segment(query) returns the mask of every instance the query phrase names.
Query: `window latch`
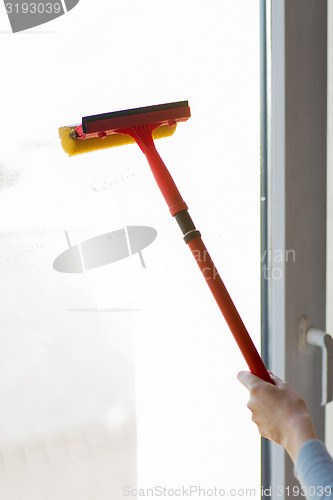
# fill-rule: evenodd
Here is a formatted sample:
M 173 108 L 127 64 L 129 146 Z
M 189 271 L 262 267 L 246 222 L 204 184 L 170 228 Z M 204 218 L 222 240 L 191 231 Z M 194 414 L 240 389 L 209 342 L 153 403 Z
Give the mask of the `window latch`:
M 310 345 L 319 347 L 322 351 L 322 398 L 321 405 L 323 406 L 332 401 L 333 399 L 333 340 L 331 336 L 325 332 L 322 331 L 315 328 L 309 328 L 306 333 L 306 342 Z

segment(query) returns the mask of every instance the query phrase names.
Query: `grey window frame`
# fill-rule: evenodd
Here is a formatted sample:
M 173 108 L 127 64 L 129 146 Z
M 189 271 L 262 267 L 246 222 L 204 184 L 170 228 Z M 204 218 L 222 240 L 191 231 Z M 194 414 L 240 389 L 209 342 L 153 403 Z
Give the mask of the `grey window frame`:
M 262 256 L 267 254 L 267 260 L 262 258 L 262 267 L 266 266 L 265 275 L 262 269 L 262 352 L 265 362 L 272 371 L 293 385 L 306 400 L 313 420 L 318 438 L 325 442 L 325 407 L 321 406 L 321 354 L 319 349 L 305 349 L 301 345 L 301 337 L 305 319 L 306 328 L 314 327 L 325 332 L 326 275 L 326 169 L 327 101 L 327 0 L 261 0 L 261 7 L 261 174 L 261 220 Z M 299 484 L 294 475 L 294 466 L 282 447 L 262 439 L 262 488 L 271 486 L 273 499 L 288 498 L 288 490 Z M 277 494 L 279 486 L 284 492 L 283 496 Z M 277 255 L 282 255 L 281 261 L 276 260 Z

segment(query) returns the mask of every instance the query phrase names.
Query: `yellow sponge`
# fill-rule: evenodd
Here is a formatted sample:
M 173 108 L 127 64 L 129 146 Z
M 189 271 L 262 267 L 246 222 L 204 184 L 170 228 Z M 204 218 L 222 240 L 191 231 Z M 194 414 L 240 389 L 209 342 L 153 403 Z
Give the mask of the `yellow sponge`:
M 59 129 L 59 134 L 64 151 L 70 156 L 71 156 L 100 149 L 105 149 L 111 147 L 129 144 L 136 141 L 128 135 L 122 134 L 111 134 L 102 139 L 98 138 L 87 139 L 85 140 L 80 140 L 73 138 L 73 132 L 75 128 L 65 126 L 60 128 Z M 153 131 L 153 138 L 155 139 L 170 136 L 174 133 L 177 125 L 171 127 L 168 125 L 162 125 Z

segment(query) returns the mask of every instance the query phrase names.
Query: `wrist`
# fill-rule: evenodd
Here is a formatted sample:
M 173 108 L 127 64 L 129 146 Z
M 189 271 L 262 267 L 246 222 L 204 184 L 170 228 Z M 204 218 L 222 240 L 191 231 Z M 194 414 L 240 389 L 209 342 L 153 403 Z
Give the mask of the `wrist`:
M 281 444 L 282 444 L 295 464 L 296 457 L 303 444 L 307 441 L 311 439 L 317 439 L 314 429 L 312 421 L 308 413 L 306 413 L 290 420 L 287 427 L 287 431 Z

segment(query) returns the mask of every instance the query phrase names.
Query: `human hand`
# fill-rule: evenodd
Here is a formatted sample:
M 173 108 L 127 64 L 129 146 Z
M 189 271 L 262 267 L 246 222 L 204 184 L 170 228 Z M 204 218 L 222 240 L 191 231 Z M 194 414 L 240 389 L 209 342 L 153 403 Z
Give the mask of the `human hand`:
M 252 413 L 252 419 L 258 427 L 259 433 L 264 437 L 284 446 L 286 450 L 294 462 L 297 454 L 304 442 L 310 439 L 317 439 L 309 413 L 305 402 L 295 389 L 290 385 L 269 372 L 275 385 L 266 382 L 249 372 L 243 371 L 237 374 L 239 380 L 250 392 L 250 398 L 247 405 Z

